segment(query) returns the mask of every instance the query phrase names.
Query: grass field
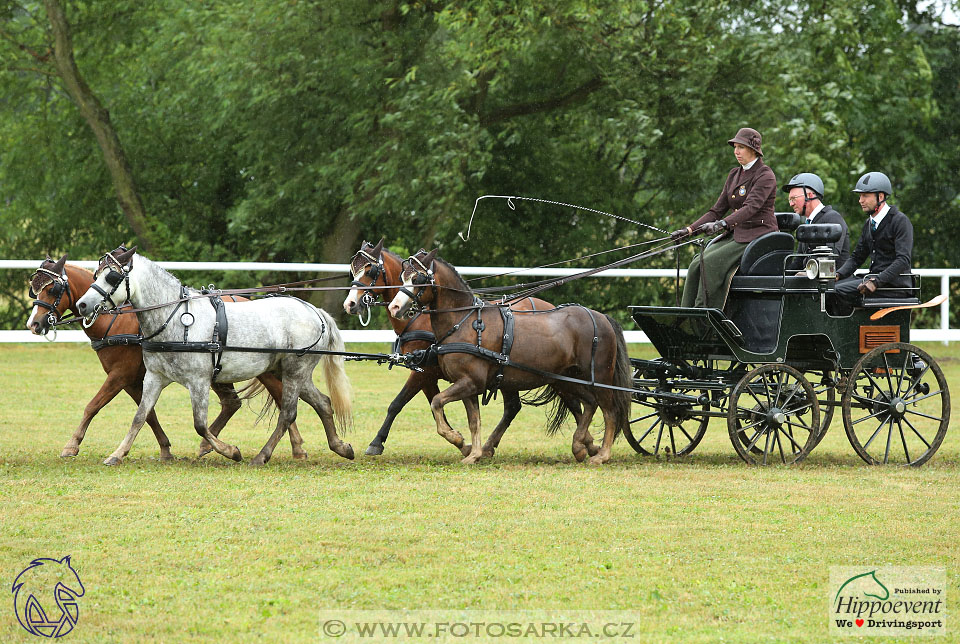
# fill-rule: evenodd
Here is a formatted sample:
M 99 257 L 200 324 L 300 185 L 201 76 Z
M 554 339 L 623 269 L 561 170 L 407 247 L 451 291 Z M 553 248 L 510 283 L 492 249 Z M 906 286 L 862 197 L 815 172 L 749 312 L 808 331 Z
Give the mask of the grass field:
M 266 467 L 255 470 L 212 453 L 198 462 L 186 391 L 174 384 L 165 391 L 156 409 L 179 459 L 159 463 L 153 434 L 145 427 L 124 464 L 110 469 L 99 464 L 121 441 L 136 408 L 128 398 L 117 399 L 96 418 L 75 460 L 57 456 L 103 378 L 96 356 L 85 346 L 59 345 L 0 345 L 0 573 L 7 589 L 33 558 L 70 555 L 86 589 L 77 626 L 65 639 L 74 642 L 133 641 L 318 641 L 318 612 L 360 609 L 610 609 L 635 624 L 632 641 L 831 642 L 827 617 L 830 566 L 933 565 L 947 568 L 947 616 L 956 615 L 960 524 L 960 433 L 953 427 L 936 457 L 921 469 L 866 467 L 847 445 L 839 413 L 822 445 L 799 467 L 752 468 L 739 462 L 718 420 L 693 456 L 680 461 L 641 459 L 621 439 L 609 464 L 595 469 L 573 462 L 569 435 L 544 437 L 542 410 L 524 409 L 504 439 L 495 459 L 469 468 L 437 433 L 422 397 L 400 415 L 383 457 L 361 456 L 407 372 L 367 363 L 347 365 L 355 390 L 355 427 L 347 436 L 359 456 L 351 463 L 328 452 L 316 417 L 302 405 L 299 420 L 310 459 L 294 462 L 286 440 Z M 258 451 L 273 425 L 254 425 L 255 413 L 244 408 L 222 434 L 249 459 Z M 924 345 L 944 368 L 956 398 L 960 393 L 960 346 Z M 35 641 L 17 623 L 10 594 L 0 610 L 0 641 Z M 501 411 L 499 402 L 482 409 L 487 432 Z M 945 640 L 960 641 L 960 624 L 949 618 Z M 462 407 L 449 413 L 454 426 L 465 431 Z

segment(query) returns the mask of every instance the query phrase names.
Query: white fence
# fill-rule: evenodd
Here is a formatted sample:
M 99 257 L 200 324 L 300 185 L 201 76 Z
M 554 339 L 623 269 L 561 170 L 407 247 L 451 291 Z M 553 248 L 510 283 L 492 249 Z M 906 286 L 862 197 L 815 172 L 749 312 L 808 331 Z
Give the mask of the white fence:
M 158 262 L 161 266 L 172 271 L 259 271 L 340 274 L 346 275 L 349 266 L 344 264 L 238 262 Z M 934 341 L 946 343 L 960 341 L 960 329 L 950 327 L 949 310 L 949 279 L 960 278 L 960 269 L 913 269 L 914 273 L 921 275 L 924 279 L 940 278 L 941 293 L 948 297 L 940 306 L 940 328 L 911 330 L 911 341 Z M 510 272 L 514 276 L 537 277 L 556 277 L 573 275 L 585 269 L 500 267 L 496 266 L 480 267 L 457 267 L 460 274 L 468 276 L 497 275 Z M 675 269 L 610 269 L 597 274 L 596 277 L 673 278 L 676 274 Z M 363 330 L 343 330 L 344 341 L 349 343 L 370 342 L 392 342 L 395 336 L 392 330 Z M 25 330 L 0 331 L 0 342 L 44 342 L 44 338 Z M 0 269 L 34 271 L 40 264 L 40 260 L 0 260 Z M 60 331 L 56 341 L 87 342 L 89 338 L 80 330 Z M 641 331 L 625 331 L 626 341 L 632 343 L 644 343 L 649 341 Z M 93 270 L 97 266 L 97 260 L 70 262 Z M 641 302 L 624 302 L 625 306 Z M 685 276 L 685 269 L 680 270 L 681 277 Z

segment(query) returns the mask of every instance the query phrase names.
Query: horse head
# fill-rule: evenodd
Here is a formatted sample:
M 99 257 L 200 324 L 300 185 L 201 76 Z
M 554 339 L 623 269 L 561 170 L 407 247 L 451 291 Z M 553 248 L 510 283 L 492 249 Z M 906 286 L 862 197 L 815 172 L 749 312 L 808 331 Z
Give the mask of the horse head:
M 55 262 L 48 256 L 30 278 L 30 295 L 33 299 L 33 308 L 26 324 L 28 330 L 40 335 L 46 335 L 52 326 L 56 324 L 73 301 L 64 267 L 67 259 L 66 253 L 60 259 Z M 41 313 L 41 309 L 46 310 L 46 314 Z M 63 298 L 66 293 L 67 299 Z
M 117 309 L 118 305 L 130 299 L 131 295 L 131 275 L 133 271 L 133 259 L 136 253 L 136 247 L 128 250 L 123 245 L 112 251 L 107 253 L 102 257 L 94 275 L 94 282 L 86 292 L 77 302 L 77 307 L 80 313 L 85 319 L 84 326 L 90 326 L 99 314 L 108 308 Z
M 85 590 L 77 572 L 73 569 L 69 555 L 59 560 L 46 558 L 32 560 L 31 564 L 17 576 L 12 587 L 17 617 L 23 628 L 35 635 L 54 636 L 58 637 L 70 631 L 76 623 L 79 611 L 76 599 L 84 595 Z M 61 610 L 59 615 L 52 609 L 55 604 Z M 46 601 L 40 602 L 43 597 L 47 597 Z M 52 595 L 53 601 L 48 598 Z
M 350 264 L 350 270 L 351 286 L 356 287 L 350 290 L 343 303 L 343 309 L 347 314 L 360 316 L 363 327 L 370 321 L 370 308 L 380 295 L 376 289 L 378 280 L 387 285 L 385 272 L 382 259 L 383 247 L 383 237 L 375 246 L 364 240 L 361 247 L 353 257 Z M 363 320 L 366 313 L 366 321 Z
M 403 284 L 398 293 L 389 304 L 388 309 L 392 316 L 399 319 L 410 312 L 415 304 L 417 309 L 421 309 L 434 300 L 436 288 L 434 269 L 435 260 L 437 255 L 437 249 L 427 252 L 422 249 L 404 262 L 401 278 Z

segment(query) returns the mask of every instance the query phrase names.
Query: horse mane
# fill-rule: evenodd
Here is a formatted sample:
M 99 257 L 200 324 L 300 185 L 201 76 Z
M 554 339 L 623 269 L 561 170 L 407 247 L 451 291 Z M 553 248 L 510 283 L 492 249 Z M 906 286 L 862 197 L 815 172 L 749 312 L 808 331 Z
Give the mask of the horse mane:
M 438 262 L 442 265 L 450 269 L 456 281 L 459 281 L 459 288 L 464 291 L 472 294 L 473 291 L 454 266 L 445 260 L 438 256 L 436 256 L 434 261 Z

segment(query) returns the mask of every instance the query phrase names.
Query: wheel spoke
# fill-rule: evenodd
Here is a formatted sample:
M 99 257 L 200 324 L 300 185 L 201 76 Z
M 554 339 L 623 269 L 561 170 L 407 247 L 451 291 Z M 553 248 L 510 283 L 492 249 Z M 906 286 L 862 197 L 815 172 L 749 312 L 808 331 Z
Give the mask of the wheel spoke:
M 887 382 L 889 388 L 888 390 L 892 396 L 895 390 L 890 376 L 891 368 L 889 364 L 887 352 L 883 352 L 882 356 L 885 369 L 885 378 Z
M 793 444 L 798 452 L 803 450 L 803 446 L 798 443 L 790 433 L 784 432 L 787 437 Z M 804 427 L 809 433 L 810 429 L 808 427 Z M 788 421 L 788 426 L 793 424 Z
M 892 417 L 888 419 L 888 428 L 886 444 L 884 454 L 884 464 L 887 464 L 889 461 L 889 455 L 891 443 L 892 435 L 893 419 Z
M 762 461 L 763 465 L 767 465 L 767 456 L 770 450 L 770 446 L 771 432 L 767 431 L 766 434 L 765 446 L 763 452 L 763 457 Z
M 930 449 L 931 445 L 920 433 L 908 419 L 905 416 L 903 419 L 920 440 L 926 445 L 928 450 Z
M 657 411 L 654 411 L 649 414 L 633 419 L 629 421 L 631 425 L 635 423 L 639 422 L 657 415 Z
M 867 377 L 871 383 L 876 389 L 878 393 L 884 397 L 889 402 L 890 397 L 887 393 L 883 391 L 882 387 L 865 368 L 863 372 Z
M 904 377 L 907 373 L 907 367 L 910 360 L 910 356 L 913 356 L 912 352 L 904 351 L 904 360 L 902 368 L 900 370 L 899 376 L 897 381 L 896 396 L 898 397 L 902 397 L 902 388 L 904 381 Z
M 942 389 L 934 392 L 931 392 L 920 397 L 912 398 L 908 400 L 904 400 L 905 404 L 915 404 L 929 398 L 942 394 L 943 390 Z
M 637 443 L 642 443 L 650 433 L 657 425 L 663 422 L 658 418 L 647 430 L 641 437 L 637 439 Z
M 898 428 L 906 459 L 909 464 L 911 461 L 909 454 L 909 452 L 904 434 L 902 423 L 898 419 Z
M 866 450 L 874 439 L 879 433 L 886 421 L 882 421 L 878 426 L 878 427 L 871 437 L 863 445 L 863 449 Z
M 904 413 L 909 413 L 942 423 L 944 419 L 941 417 L 936 417 L 914 410 L 907 409 Z

